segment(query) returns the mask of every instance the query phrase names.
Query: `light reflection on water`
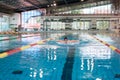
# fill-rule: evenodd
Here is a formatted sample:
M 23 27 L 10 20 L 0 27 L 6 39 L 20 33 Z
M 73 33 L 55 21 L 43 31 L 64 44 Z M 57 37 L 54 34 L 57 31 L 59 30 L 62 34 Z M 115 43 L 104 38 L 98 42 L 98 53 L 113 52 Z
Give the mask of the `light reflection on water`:
M 104 46 L 100 46 L 90 45 L 92 46 L 87 46 L 79 47 L 80 53 L 80 57 L 87 58 L 101 59 L 110 59 L 111 57 L 111 49 L 110 48 L 103 45 Z

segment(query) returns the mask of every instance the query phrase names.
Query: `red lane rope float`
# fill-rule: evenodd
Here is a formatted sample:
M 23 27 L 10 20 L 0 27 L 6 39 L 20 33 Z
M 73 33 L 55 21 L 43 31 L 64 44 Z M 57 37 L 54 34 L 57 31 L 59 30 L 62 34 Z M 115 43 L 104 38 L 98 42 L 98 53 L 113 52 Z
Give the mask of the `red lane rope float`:
M 114 51 L 115 51 L 120 54 L 120 49 L 116 48 L 116 47 L 109 44 L 104 41 L 101 40 L 93 36 L 92 37 L 94 38 L 105 45 L 112 49 Z
M 31 36 L 19 37 L 20 36 L 13 38 L 10 39 L 10 38 L 1 39 L 0 41 L 5 41 L 13 39 L 24 38 L 26 38 L 36 36 L 41 36 L 39 35 L 33 35 Z
M 43 44 L 47 41 L 51 40 L 49 37 L 48 39 L 37 41 L 39 42 L 34 43 L 24 46 L 13 49 L 6 52 L 0 53 L 0 58 L 3 58 L 13 54 L 27 49 L 34 46 L 41 44 Z

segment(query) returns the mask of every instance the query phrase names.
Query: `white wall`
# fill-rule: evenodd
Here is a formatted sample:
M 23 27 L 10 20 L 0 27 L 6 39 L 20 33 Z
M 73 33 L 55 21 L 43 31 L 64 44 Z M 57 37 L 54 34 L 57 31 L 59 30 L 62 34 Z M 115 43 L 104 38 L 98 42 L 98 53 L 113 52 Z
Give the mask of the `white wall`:
M 0 14 L 0 32 L 2 32 L 10 30 L 9 25 L 9 17 L 10 15 L 9 14 L 1 13 Z
M 10 18 L 10 25 L 14 25 L 15 27 L 19 27 L 17 26 L 20 25 L 20 13 L 15 13 L 11 15 Z

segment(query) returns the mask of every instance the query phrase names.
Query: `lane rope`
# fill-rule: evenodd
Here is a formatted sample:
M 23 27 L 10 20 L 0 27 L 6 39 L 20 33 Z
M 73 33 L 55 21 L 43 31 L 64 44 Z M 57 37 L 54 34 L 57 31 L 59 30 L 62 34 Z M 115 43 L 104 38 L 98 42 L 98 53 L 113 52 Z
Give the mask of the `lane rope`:
M 28 36 L 21 37 L 17 36 L 19 37 L 10 38 L 0 39 L 0 41 L 5 41 L 14 39 L 25 38 L 37 36 L 40 36 L 40 34 L 36 35 Z
M 13 49 L 6 52 L 0 53 L 0 58 L 4 58 L 8 56 L 16 53 L 27 49 L 34 46 L 41 44 L 43 44 L 48 41 L 52 39 L 50 38 L 47 39 L 38 41 L 38 42 L 27 45 Z
M 120 54 L 120 49 L 119 49 L 116 47 L 111 45 L 106 42 L 99 39 L 94 36 L 91 36 L 94 38 L 105 45 L 106 46 L 110 48 L 114 51 L 115 51 Z

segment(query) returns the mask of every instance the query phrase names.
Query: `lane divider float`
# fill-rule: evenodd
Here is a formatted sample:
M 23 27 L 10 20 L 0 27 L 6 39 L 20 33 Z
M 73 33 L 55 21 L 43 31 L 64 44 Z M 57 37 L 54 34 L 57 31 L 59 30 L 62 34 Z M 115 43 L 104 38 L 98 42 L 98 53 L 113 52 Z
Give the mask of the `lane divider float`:
M 0 41 L 5 41 L 14 39 L 25 38 L 36 36 L 41 36 L 39 35 L 34 35 L 30 36 L 26 36 L 22 37 L 17 36 L 19 37 L 9 38 L 1 39 Z
M 16 53 L 27 49 L 34 46 L 41 44 L 43 44 L 47 41 L 51 40 L 51 38 L 49 38 L 47 39 L 38 41 L 38 42 L 27 45 L 13 49 L 6 52 L 0 53 L 0 58 L 4 58 L 8 56 Z
M 27 32 L 20 32 L 10 31 L 6 31 L 4 32 L 0 32 L 0 36 L 2 34 L 10 34 L 14 35 L 21 34 L 31 34 Z M 35 32 L 38 33 L 40 32 Z
M 116 48 L 116 47 L 111 45 L 106 42 L 99 39 L 93 36 L 92 37 L 94 38 L 105 45 L 110 48 L 114 51 L 115 51 L 120 54 L 120 49 Z

